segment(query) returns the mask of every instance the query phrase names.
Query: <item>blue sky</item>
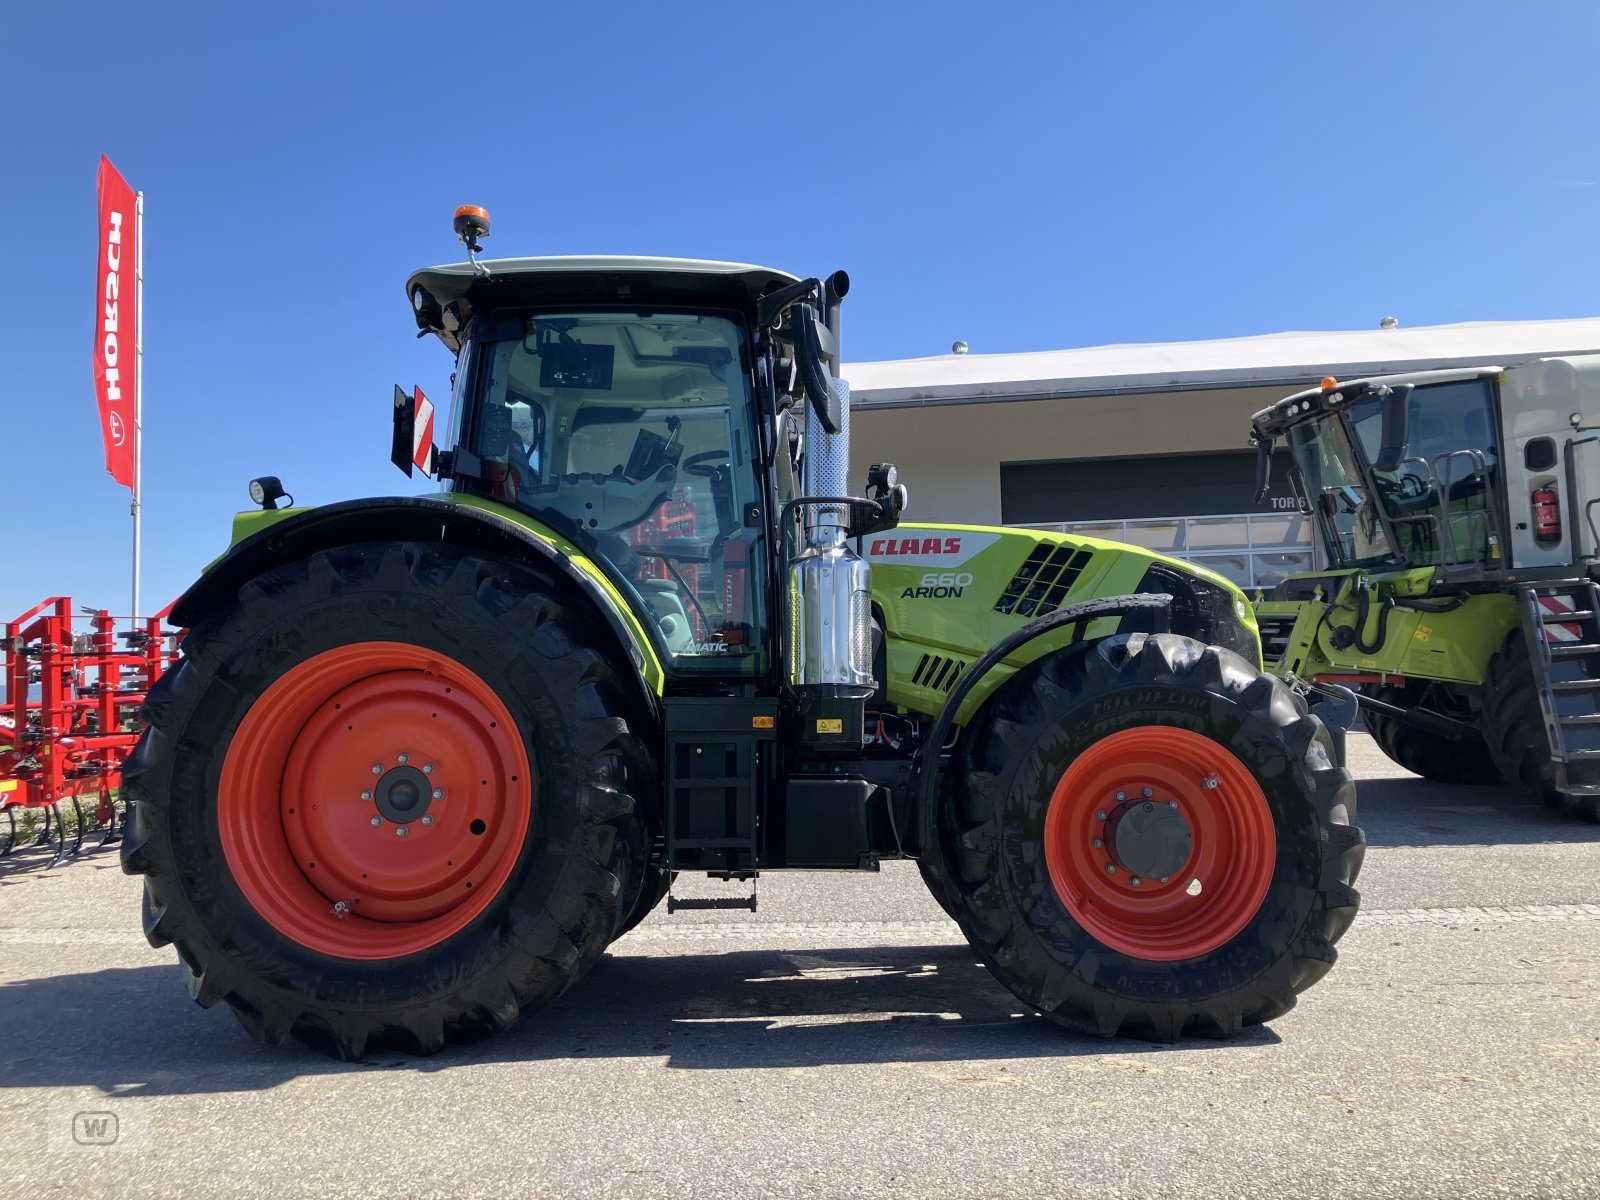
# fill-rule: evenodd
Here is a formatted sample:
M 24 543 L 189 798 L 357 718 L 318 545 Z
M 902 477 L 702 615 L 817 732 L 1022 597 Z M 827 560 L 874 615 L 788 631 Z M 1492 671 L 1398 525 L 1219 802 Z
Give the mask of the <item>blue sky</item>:
M 0 621 L 52 592 L 127 610 L 128 496 L 102 469 L 89 360 L 95 263 L 94 169 L 103 151 L 146 196 L 145 609 L 165 604 L 222 548 L 250 476 L 276 472 L 303 503 L 416 489 L 387 464 L 388 408 L 396 381 L 443 395 L 451 363 L 434 341 L 416 342 L 400 284 L 413 267 L 460 258 L 448 222 L 456 204 L 482 203 L 494 214 L 491 254 L 652 253 L 753 260 L 807 274 L 847 268 L 846 358 L 941 354 L 959 337 L 981 353 L 1374 325 L 1388 313 L 1408 324 L 1600 314 L 1595 67 L 1600 13 L 1592 4 L 707 4 L 286 3 L 8 6 L 0 20 L 0 263 Z M 111 91 L 112 47 L 123 45 L 139 76 Z

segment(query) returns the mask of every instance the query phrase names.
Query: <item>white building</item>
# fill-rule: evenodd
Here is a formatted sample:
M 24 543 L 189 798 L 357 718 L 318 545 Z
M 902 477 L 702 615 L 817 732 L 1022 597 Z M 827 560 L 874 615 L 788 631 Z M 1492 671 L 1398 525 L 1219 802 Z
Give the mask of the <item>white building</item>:
M 1600 352 L 1600 317 L 1351 331 L 1290 333 L 1198 342 L 1120 345 L 999 355 L 952 354 L 920 359 L 848 364 L 841 373 L 852 387 L 852 483 L 860 483 L 870 462 L 894 461 L 910 492 L 909 520 L 1034 526 L 1078 531 L 1135 543 L 1204 563 L 1244 585 L 1271 583 L 1286 572 L 1311 567 L 1310 531 L 1291 496 L 1285 454 L 1274 464 L 1272 493 L 1260 508 L 1253 505 L 1255 457 L 1246 444 L 1251 413 L 1330 374 L 1341 379 L 1450 366 L 1514 363 L 1545 355 Z

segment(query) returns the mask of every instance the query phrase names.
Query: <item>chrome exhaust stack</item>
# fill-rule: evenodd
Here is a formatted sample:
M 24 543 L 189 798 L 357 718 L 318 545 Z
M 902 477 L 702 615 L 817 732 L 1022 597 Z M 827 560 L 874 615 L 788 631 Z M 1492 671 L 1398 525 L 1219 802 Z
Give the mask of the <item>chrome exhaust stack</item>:
M 863 746 L 865 704 L 878 687 L 872 671 L 873 652 L 870 566 L 850 547 L 847 536 L 852 514 L 851 505 L 825 503 L 828 499 L 848 497 L 849 433 L 849 386 L 829 373 L 834 406 L 811 403 L 807 408 L 801 490 L 814 501 L 803 510 L 804 546 L 789 564 L 787 583 L 787 640 L 788 682 L 801 703 L 802 743 L 820 749 L 858 750 Z M 837 371 L 839 304 L 848 288 L 848 277 L 839 271 L 822 285 L 830 345 L 825 348 Z M 830 432 L 821 414 L 833 406 L 838 410 L 837 428 Z

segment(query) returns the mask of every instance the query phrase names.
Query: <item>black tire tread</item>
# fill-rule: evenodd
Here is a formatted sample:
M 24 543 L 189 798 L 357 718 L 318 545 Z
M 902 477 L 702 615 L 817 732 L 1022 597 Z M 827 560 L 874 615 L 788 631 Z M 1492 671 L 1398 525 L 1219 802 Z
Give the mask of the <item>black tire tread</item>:
M 1504 778 L 1532 799 L 1576 819 L 1600 821 L 1600 796 L 1569 794 L 1558 789 L 1558 769 L 1550 754 L 1535 676 L 1523 633 L 1513 630 L 1490 660 L 1483 695 L 1483 725 L 1487 746 Z
M 152 688 L 143 716 L 148 725 L 123 774 L 129 814 L 121 852 L 124 871 L 145 876 L 144 930 L 153 947 L 174 943 L 189 974 L 191 995 L 202 1007 L 224 1000 L 253 1037 L 272 1046 L 290 1037 L 349 1061 L 380 1045 L 424 1054 L 497 1032 L 560 994 L 597 961 L 646 883 L 654 767 L 641 739 L 644 725 L 617 670 L 609 633 L 597 619 L 562 601 L 546 580 L 521 566 L 469 555 L 435 543 L 341 547 L 276 567 L 242 587 L 238 604 L 209 614 L 185 635 L 181 662 Z M 473 613 L 480 628 L 504 629 L 500 649 L 520 669 L 549 672 L 549 685 L 563 696 L 561 710 L 577 760 L 566 769 L 577 782 L 559 877 L 538 909 L 511 883 L 472 925 L 444 943 L 454 956 L 427 970 L 415 965 L 421 954 L 366 980 L 366 990 L 339 995 L 317 970 L 297 968 L 295 955 L 263 965 L 260 947 L 244 943 L 217 920 L 219 894 L 232 894 L 234 908 L 246 904 L 216 851 L 216 870 L 203 879 L 185 875 L 178 846 L 200 835 L 185 826 L 177 798 L 203 776 L 191 764 L 211 753 L 190 731 L 199 710 L 240 685 L 230 665 L 241 646 L 264 645 L 292 666 L 294 635 L 281 632 L 309 603 L 364 594 L 421 596 L 442 615 Z
M 1365 852 L 1365 838 L 1354 824 L 1357 797 L 1350 776 L 1338 763 L 1330 733 L 1288 688 L 1231 651 L 1175 635 L 1121 634 L 1082 649 L 1047 655 L 1009 679 L 969 725 L 956 773 L 965 783 L 946 787 L 932 848 L 924 855 L 923 874 L 991 971 L 1017 995 L 1055 1023 L 1102 1037 L 1128 1035 L 1167 1042 L 1186 1034 L 1225 1037 L 1289 1011 L 1298 993 L 1322 978 L 1336 959 L 1335 944 L 1350 926 L 1360 901 L 1354 886 Z M 1004 850 L 1009 792 L 1021 773 L 1036 768 L 1028 756 L 1050 722 L 1063 720 L 1085 698 L 1102 689 L 1144 682 L 1200 690 L 1230 699 L 1248 721 L 1264 723 L 1287 749 L 1304 780 L 1318 843 L 1313 895 L 1285 953 L 1260 975 L 1221 992 L 1184 998 L 1136 999 L 1101 988 L 1051 958 L 1030 930 L 1026 908 L 1046 902 L 1008 894 Z M 1081 960 L 1117 957 L 1082 933 L 1091 950 Z
M 1500 782 L 1501 775 L 1497 762 L 1485 740 L 1474 742 L 1453 741 L 1371 709 L 1362 709 L 1362 719 L 1380 750 L 1400 767 L 1427 779 L 1448 784 L 1467 785 Z M 1381 688 L 1375 697 L 1400 707 L 1411 707 L 1414 702 L 1413 693 L 1401 688 Z

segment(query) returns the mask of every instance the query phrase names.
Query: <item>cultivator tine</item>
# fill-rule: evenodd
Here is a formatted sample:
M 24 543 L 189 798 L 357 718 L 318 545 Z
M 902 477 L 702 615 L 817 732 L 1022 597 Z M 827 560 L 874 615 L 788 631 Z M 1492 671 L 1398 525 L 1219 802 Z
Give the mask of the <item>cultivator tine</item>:
M 107 817 L 103 827 L 102 835 L 99 842 L 99 846 L 104 847 L 116 843 L 120 837 L 117 827 L 116 810 L 114 802 L 107 805 Z
M 80 800 L 75 794 L 71 799 L 76 818 L 75 833 L 75 839 L 69 856 L 65 851 L 65 830 L 63 825 L 62 833 L 63 857 L 79 857 L 83 852 L 83 846 L 85 830 L 85 817 Z
M 58 841 L 56 853 L 48 864 L 46 869 L 53 869 L 70 863 L 72 855 L 67 846 L 67 833 L 63 816 L 57 803 L 45 807 L 46 827 L 48 829 L 50 815 L 54 815 L 58 833 Z
M 16 847 L 17 829 L 15 807 L 7 807 L 5 811 L 8 819 L 8 829 L 4 839 L 0 841 L 0 858 L 10 855 Z

